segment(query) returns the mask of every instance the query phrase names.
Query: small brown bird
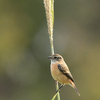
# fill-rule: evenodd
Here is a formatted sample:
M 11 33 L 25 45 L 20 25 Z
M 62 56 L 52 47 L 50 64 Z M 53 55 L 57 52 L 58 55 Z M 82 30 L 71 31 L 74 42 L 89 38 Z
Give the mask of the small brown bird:
M 55 54 L 47 57 L 51 60 L 51 74 L 55 81 L 56 79 L 60 84 L 61 82 L 61 85 L 57 91 L 55 92 L 58 92 L 64 85 L 68 84 L 75 89 L 79 96 L 80 96 L 80 95 L 74 83 L 74 80 L 72 76 L 70 71 L 69 70 L 69 69 L 62 56 L 58 54 Z

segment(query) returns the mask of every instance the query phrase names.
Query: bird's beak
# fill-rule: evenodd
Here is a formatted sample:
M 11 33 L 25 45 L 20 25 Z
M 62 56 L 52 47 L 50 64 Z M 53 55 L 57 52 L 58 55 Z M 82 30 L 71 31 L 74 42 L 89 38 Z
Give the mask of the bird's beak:
M 49 56 L 46 58 L 51 59 L 52 59 L 52 56 Z

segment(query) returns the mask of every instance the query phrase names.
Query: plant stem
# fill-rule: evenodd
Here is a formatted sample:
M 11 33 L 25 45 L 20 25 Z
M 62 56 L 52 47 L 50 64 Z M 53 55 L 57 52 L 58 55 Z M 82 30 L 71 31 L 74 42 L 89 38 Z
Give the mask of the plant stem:
M 56 85 L 56 90 L 60 89 L 59 88 L 58 81 L 55 81 Z M 58 100 L 60 100 L 60 96 L 59 91 L 57 95 Z
M 51 48 L 51 54 L 53 55 L 54 54 L 54 50 L 53 39 L 53 33 L 54 19 L 54 0 L 44 0 L 44 4 L 45 8 L 47 21 L 48 29 L 49 36 Z M 59 81 L 55 81 L 56 85 L 56 90 L 58 90 L 59 89 L 58 82 Z M 58 100 L 60 100 L 60 95 L 58 91 L 57 96 Z M 56 98 L 52 99 L 54 100 Z M 56 96 L 56 95 L 55 94 L 55 96 Z

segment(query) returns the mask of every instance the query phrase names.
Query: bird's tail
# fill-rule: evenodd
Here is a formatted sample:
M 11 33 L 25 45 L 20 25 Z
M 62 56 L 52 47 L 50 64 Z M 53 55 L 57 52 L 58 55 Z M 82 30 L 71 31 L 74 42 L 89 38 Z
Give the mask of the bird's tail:
M 77 89 L 75 85 L 74 87 L 73 87 L 79 96 L 80 96 L 80 94 Z
M 70 86 L 74 88 L 78 95 L 80 96 L 80 94 L 77 89 L 75 85 L 71 80 L 70 82 Z

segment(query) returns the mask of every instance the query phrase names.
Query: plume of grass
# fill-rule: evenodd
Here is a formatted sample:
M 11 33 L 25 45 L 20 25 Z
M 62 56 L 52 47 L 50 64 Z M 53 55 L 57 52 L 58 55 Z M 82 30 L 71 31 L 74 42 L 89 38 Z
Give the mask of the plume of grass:
M 46 14 L 47 23 L 49 36 L 51 48 L 51 54 L 53 55 L 54 54 L 54 50 L 53 39 L 53 33 L 54 19 L 54 0 L 44 0 L 44 3 Z M 52 99 L 53 100 L 56 98 L 57 95 L 57 99 L 60 100 L 60 96 L 59 92 L 57 92 Z M 56 85 L 56 90 L 58 90 L 59 89 L 58 82 L 59 81 L 55 81 Z

